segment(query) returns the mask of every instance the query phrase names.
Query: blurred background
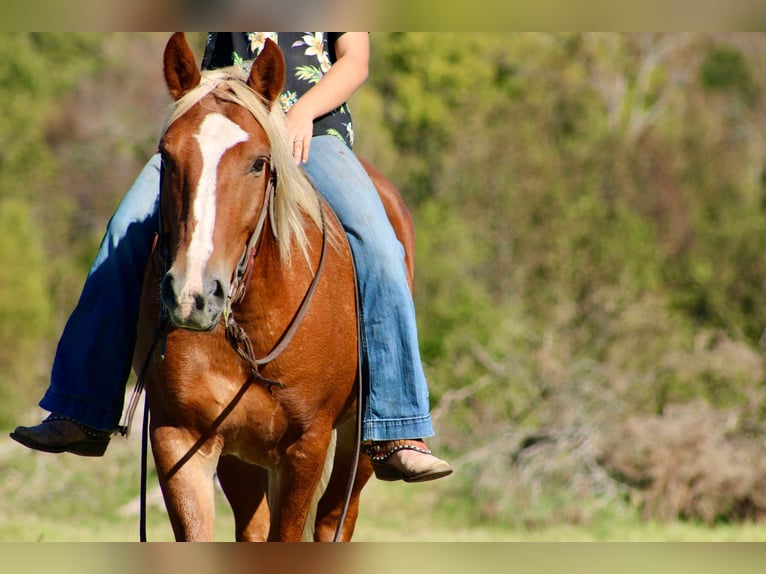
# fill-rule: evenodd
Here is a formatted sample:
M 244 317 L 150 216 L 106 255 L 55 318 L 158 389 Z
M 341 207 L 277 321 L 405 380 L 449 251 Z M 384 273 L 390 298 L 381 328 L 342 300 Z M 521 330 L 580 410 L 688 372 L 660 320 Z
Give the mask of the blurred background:
M 415 285 L 421 348 L 429 380 L 437 435 L 429 443 L 457 468 L 452 478 L 425 486 L 370 483 L 357 529 L 360 539 L 484 540 L 757 539 L 766 537 L 766 394 L 763 349 L 766 314 L 766 35 L 759 33 L 380 33 L 371 33 L 372 56 L 369 82 L 351 100 L 358 151 L 396 183 L 415 219 L 417 238 Z M 77 298 L 108 219 L 156 145 L 169 100 L 160 72 L 165 33 L 2 33 L 0 45 L 0 430 L 36 422 L 58 336 Z M 136 519 L 138 444 L 115 439 L 104 460 L 31 453 L 7 439 L 0 441 L 0 540 L 131 540 Z M 171 537 L 158 497 L 152 522 L 157 538 Z M 199 60 L 206 36 L 195 32 L 189 36 Z M 222 538 L 230 538 L 231 526 L 222 507 Z

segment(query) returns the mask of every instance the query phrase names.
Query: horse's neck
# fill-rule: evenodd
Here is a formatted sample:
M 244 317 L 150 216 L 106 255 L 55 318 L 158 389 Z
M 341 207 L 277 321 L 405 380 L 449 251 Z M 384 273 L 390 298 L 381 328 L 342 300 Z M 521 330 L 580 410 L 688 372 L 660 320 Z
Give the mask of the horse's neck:
M 306 294 L 318 264 L 321 236 L 321 232 L 311 225 L 306 231 L 310 241 L 309 255 L 311 262 L 307 262 L 297 247 L 293 247 L 289 263 L 282 261 L 280 255 L 280 245 L 271 232 L 270 227 L 264 230 L 252 263 L 253 267 L 243 300 L 232 309 L 237 320 L 253 339 L 270 339 L 274 332 L 285 329 Z

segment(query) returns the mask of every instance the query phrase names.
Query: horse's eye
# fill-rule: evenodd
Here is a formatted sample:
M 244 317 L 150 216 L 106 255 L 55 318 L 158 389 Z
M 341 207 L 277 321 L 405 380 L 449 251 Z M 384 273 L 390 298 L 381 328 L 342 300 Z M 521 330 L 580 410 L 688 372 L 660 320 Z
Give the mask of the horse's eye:
M 254 174 L 259 175 L 263 172 L 266 165 L 266 159 L 261 157 L 256 159 L 251 167 L 250 172 Z

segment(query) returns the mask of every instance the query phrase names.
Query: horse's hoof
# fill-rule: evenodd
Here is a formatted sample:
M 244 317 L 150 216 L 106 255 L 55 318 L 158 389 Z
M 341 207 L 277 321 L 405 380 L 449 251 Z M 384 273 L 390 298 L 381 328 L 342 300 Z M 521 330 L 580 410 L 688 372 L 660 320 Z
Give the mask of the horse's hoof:
M 396 440 L 390 441 L 374 442 L 367 447 L 367 451 L 371 459 L 375 474 L 378 479 L 386 481 L 424 482 L 438 479 L 449 475 L 454 471 L 447 462 L 434 456 L 422 440 Z
M 90 428 L 71 419 L 52 414 L 39 425 L 30 427 L 18 426 L 10 435 L 14 440 L 31 449 L 52 453 L 58 453 L 69 452 L 80 456 L 95 457 L 103 456 L 109 443 L 111 433 Z

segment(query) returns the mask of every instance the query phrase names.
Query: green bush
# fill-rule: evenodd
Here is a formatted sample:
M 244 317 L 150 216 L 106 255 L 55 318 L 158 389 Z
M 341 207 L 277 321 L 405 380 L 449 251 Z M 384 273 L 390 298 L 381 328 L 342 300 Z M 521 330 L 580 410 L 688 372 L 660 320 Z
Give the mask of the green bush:
M 52 303 L 48 287 L 51 278 L 41 230 L 31 206 L 23 200 L 11 198 L 0 198 L 0 427 L 6 428 L 18 418 L 18 413 L 28 408 L 28 399 L 36 390 L 36 383 L 47 367 L 45 363 L 48 354 L 45 342 L 52 333 Z

